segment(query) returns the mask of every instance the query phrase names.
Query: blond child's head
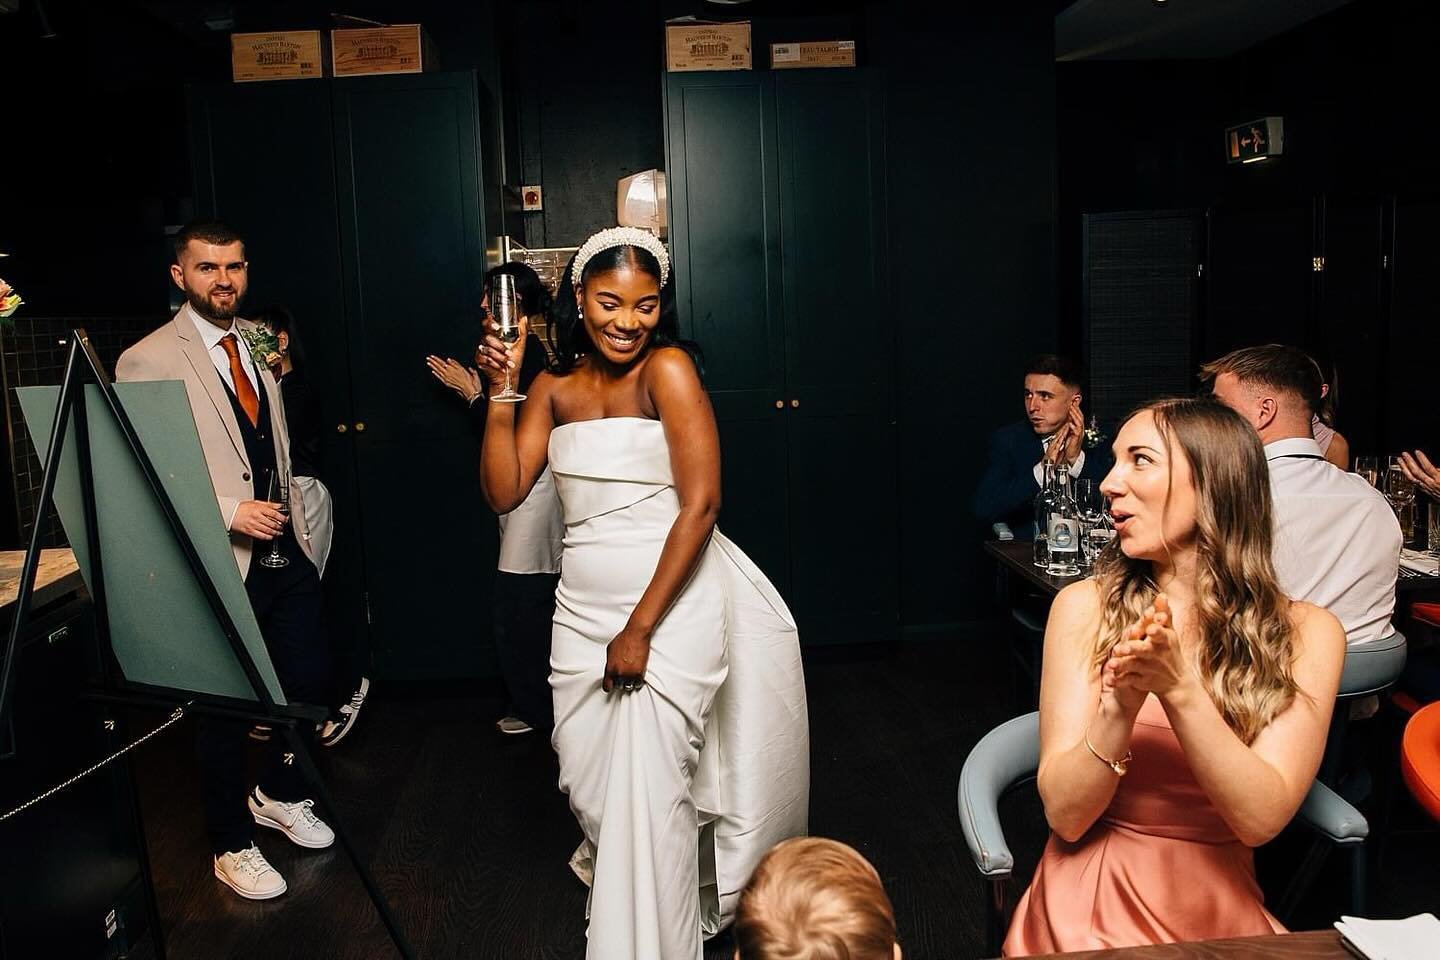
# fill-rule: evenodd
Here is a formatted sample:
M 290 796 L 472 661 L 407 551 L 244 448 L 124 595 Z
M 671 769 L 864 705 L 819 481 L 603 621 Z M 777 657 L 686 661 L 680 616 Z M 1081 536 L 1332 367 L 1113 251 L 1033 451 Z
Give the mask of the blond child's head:
M 900 960 L 893 909 L 874 867 L 852 848 L 834 840 L 805 837 L 786 840 L 769 851 L 756 868 L 740 898 L 734 929 L 737 960 Z

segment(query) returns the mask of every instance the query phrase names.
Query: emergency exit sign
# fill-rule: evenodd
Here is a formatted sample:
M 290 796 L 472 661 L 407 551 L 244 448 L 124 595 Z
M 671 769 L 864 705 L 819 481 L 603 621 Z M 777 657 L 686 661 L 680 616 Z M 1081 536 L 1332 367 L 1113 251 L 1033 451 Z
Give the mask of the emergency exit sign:
M 1266 117 L 1228 128 L 1225 132 L 1226 154 L 1229 163 L 1251 163 L 1265 160 L 1283 154 L 1283 117 Z

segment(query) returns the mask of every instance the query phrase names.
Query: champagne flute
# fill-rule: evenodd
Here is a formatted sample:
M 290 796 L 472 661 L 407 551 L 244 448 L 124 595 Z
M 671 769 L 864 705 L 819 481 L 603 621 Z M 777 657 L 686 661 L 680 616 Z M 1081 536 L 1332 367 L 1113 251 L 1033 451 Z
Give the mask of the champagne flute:
M 1082 551 L 1088 565 L 1092 565 L 1102 549 L 1110 542 L 1114 534 L 1109 513 L 1109 500 L 1092 480 L 1086 479 L 1075 482 L 1085 497 L 1079 501 L 1084 525 L 1084 535 L 1082 541 Z
M 1355 472 L 1362 477 L 1374 487 L 1379 488 L 1379 481 L 1378 458 L 1374 456 L 1357 456 L 1355 460 Z
M 1071 481 L 1072 492 L 1080 522 L 1080 540 L 1079 563 L 1082 568 L 1089 566 L 1089 559 L 1085 547 L 1089 531 L 1095 521 L 1090 502 L 1093 494 L 1093 482 L 1087 478 L 1076 478 Z
M 262 566 L 269 569 L 281 569 L 289 566 L 290 560 L 280 552 L 280 539 L 283 535 L 283 531 L 271 540 L 269 552 L 259 558 L 258 563 Z M 278 471 L 271 471 L 267 487 L 267 501 L 277 503 Z M 288 490 L 279 490 L 279 509 L 282 514 L 289 515 Z
M 494 277 L 490 294 L 491 313 L 495 320 L 498 338 L 508 346 L 518 342 L 520 335 L 520 315 L 517 302 L 514 275 L 501 273 Z M 491 402 L 505 402 L 510 403 L 522 401 L 527 397 L 517 392 L 512 385 L 510 368 L 507 363 L 505 370 L 505 382 L 504 389 L 490 398 Z

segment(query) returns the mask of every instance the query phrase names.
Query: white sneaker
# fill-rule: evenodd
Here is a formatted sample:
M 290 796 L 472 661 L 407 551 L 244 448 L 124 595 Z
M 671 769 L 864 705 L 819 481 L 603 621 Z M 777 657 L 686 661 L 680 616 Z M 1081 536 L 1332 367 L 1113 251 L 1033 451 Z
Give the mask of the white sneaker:
M 496 722 L 496 726 L 499 731 L 505 734 L 512 735 L 532 732 L 533 728 L 526 722 L 516 717 L 511 716 L 507 716 Z
M 359 685 L 350 698 L 348 702 L 339 707 L 335 718 L 327 719 L 319 728 L 317 732 L 321 744 L 326 747 L 335 746 L 352 730 L 367 696 L 370 684 L 368 678 L 362 677 Z
M 237 852 L 228 852 L 214 857 L 214 872 L 217 878 L 227 885 L 239 896 L 254 900 L 274 899 L 287 891 L 286 881 L 268 862 L 253 842 L 247 849 Z
M 283 802 L 266 797 L 257 785 L 247 800 L 249 808 L 257 824 L 275 829 L 283 833 L 294 843 L 304 848 L 319 849 L 329 847 L 335 840 L 334 831 L 313 813 L 313 801 L 309 799 L 292 803 Z

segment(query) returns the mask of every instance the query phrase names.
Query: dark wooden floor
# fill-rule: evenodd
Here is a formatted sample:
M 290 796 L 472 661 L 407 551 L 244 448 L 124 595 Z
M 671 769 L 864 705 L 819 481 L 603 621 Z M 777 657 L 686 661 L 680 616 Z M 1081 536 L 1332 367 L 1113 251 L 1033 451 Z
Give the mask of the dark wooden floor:
M 585 889 L 566 866 L 580 833 L 556 784 L 557 766 L 547 741 L 537 736 L 504 737 L 492 727 L 499 704 L 487 697 L 384 701 L 380 687 L 353 736 L 320 757 L 343 814 L 420 957 L 428 958 L 574 958 L 583 956 Z M 982 733 L 1012 713 L 1008 668 L 989 631 L 907 645 L 896 653 L 875 649 L 806 651 L 812 734 L 812 832 L 852 843 L 877 866 L 894 901 L 907 958 L 968 958 L 982 955 L 982 889 L 959 830 L 954 791 L 966 752 Z M 212 878 L 200 816 L 191 741 L 184 732 L 146 750 L 138 769 L 158 893 L 171 960 L 239 958 L 381 958 L 395 955 L 362 889 L 339 849 L 302 851 L 272 832 L 261 832 L 261 848 L 288 879 L 290 892 L 272 903 L 243 902 Z M 1440 835 L 1430 833 L 1395 843 L 1383 874 L 1375 879 L 1372 916 L 1397 916 L 1435 908 L 1440 898 Z M 1026 877 L 1046 834 L 1031 790 L 1007 805 L 1008 831 Z M 1324 925 L 1344 908 L 1344 874 L 1328 869 L 1304 911 L 1313 926 Z M 728 958 L 733 949 L 724 936 L 707 947 L 706 960 Z

